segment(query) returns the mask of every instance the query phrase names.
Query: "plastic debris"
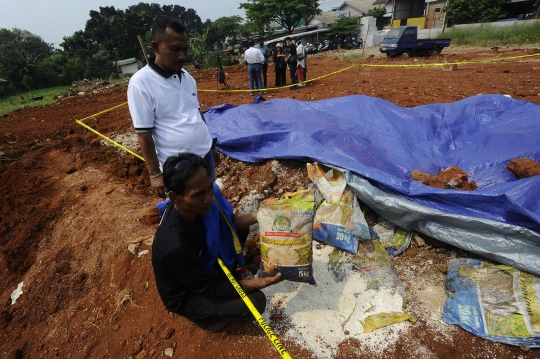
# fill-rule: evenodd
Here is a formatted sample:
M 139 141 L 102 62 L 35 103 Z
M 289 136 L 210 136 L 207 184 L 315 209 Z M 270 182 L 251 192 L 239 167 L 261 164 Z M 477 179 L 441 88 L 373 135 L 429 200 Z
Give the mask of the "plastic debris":
M 17 288 L 11 293 L 11 297 L 12 305 L 15 304 L 16 300 L 23 294 L 23 288 L 24 282 L 20 282 L 22 283 L 19 283 Z
M 445 322 L 449 324 L 455 324 L 476 335 L 492 341 L 524 347 L 540 347 L 540 278 L 505 265 L 499 265 L 475 259 L 464 259 L 460 258 L 451 260 L 448 267 L 447 284 L 447 290 L 451 292 L 445 304 L 443 317 Z

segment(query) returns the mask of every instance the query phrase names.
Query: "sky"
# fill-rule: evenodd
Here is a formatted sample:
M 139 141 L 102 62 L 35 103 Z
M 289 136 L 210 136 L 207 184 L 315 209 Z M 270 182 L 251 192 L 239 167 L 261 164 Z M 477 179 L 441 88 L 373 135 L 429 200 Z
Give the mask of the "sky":
M 184 0 L 180 1 L 162 0 L 149 0 L 145 1 L 135 0 L 52 0 L 24 0 L 20 1 L 8 0 L 0 0 L 0 27 L 9 29 L 16 28 L 27 30 L 43 38 L 45 42 L 57 45 L 63 41 L 63 37 L 72 35 L 76 30 L 83 30 L 88 19 L 90 10 L 99 11 L 99 6 L 112 6 L 123 10 L 140 2 L 155 3 L 162 5 L 177 4 L 195 10 L 203 22 L 209 19 L 213 21 L 220 17 L 238 15 L 245 18 L 245 13 L 243 9 L 238 9 L 239 4 L 248 0 Z M 343 0 L 319 0 L 320 8 L 324 11 L 341 4 Z

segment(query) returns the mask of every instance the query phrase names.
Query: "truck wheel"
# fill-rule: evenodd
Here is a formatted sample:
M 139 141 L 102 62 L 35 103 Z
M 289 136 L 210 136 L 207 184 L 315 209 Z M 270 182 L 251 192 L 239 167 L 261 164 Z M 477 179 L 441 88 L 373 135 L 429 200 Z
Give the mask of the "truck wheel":
M 431 51 L 431 55 L 436 56 L 440 54 L 441 53 L 441 49 L 439 48 L 435 48 Z
M 401 57 L 410 57 L 410 53 L 409 50 L 405 50 L 401 55 Z

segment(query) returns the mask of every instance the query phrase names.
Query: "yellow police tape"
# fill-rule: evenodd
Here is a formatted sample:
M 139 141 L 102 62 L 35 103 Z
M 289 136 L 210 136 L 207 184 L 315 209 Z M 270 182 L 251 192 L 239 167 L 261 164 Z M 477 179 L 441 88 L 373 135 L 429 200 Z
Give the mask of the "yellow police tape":
M 367 64 L 363 63 L 355 64 L 339 70 L 311 79 L 304 82 L 301 84 L 307 84 L 324 78 L 333 75 L 350 70 L 356 67 L 385 67 L 389 68 L 418 67 L 436 67 L 454 65 L 465 65 L 497 62 L 515 60 L 530 57 L 540 56 L 540 53 L 536 54 L 524 55 L 495 59 L 488 59 L 484 60 L 436 63 L 414 64 Z M 78 124 L 96 134 L 112 144 L 122 149 L 140 159 L 144 161 L 143 157 L 135 153 L 95 130 L 83 123 L 86 120 L 108 112 L 127 104 L 127 101 L 111 108 L 97 113 L 76 121 Z M 198 89 L 198 92 L 248 92 L 251 90 L 210 90 Z M 258 91 L 263 91 L 276 90 L 298 86 L 298 84 L 293 84 L 280 87 L 266 88 Z
M 303 82 L 300 84 L 307 84 L 324 78 L 333 75 L 358 67 L 381 67 L 392 68 L 415 67 L 439 67 L 451 65 L 465 65 L 498 62 L 507 61 L 536 56 L 540 56 L 540 52 L 539 54 L 524 55 L 495 59 L 491 59 L 471 61 L 450 62 L 440 63 L 409 64 L 369 64 L 363 63 L 355 64 L 350 66 L 324 75 Z M 243 92 L 254 91 L 252 90 L 212 90 L 198 89 L 198 92 L 223 92 L 227 93 L 238 92 Z M 255 90 L 255 92 L 260 91 L 271 91 L 298 86 L 298 84 L 285 85 L 287 86 L 267 88 L 259 90 Z
M 82 122 L 82 120 L 76 120 L 76 123 L 92 132 L 101 137 L 105 139 L 105 140 L 118 147 L 129 153 L 143 161 L 144 161 L 144 158 L 136 153 L 123 146 L 115 141 L 111 139 L 97 131 Z M 107 111 L 102 111 L 105 112 Z
M 277 337 L 274 333 L 269 325 L 265 321 L 261 314 L 258 311 L 240 285 L 235 279 L 223 262 L 218 257 L 218 262 L 224 272 L 238 293 L 252 313 L 261 327 L 268 337 L 282 358 L 288 359 L 292 359 L 284 346 Z

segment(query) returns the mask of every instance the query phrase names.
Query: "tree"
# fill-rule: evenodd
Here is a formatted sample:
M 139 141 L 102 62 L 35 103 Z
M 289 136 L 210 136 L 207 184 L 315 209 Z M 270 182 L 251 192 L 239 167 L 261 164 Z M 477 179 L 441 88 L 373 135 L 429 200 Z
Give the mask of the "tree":
M 266 27 L 271 23 L 272 17 L 270 13 L 265 10 L 265 6 L 260 2 L 254 2 L 252 3 L 241 3 L 239 7 L 241 9 L 245 9 L 247 19 L 249 24 L 253 25 L 249 27 L 253 27 L 258 32 L 260 36 L 264 36 Z
M 253 12 L 258 12 L 260 17 L 264 19 L 268 18 L 270 21 L 274 21 L 286 28 L 288 33 L 291 34 L 294 29 L 300 25 L 302 19 L 306 19 L 312 15 L 317 15 L 321 13 L 318 0 L 291 0 L 287 1 L 277 0 L 248 0 L 248 3 L 241 3 L 239 8 L 250 9 L 250 14 Z
M 7 80 L 6 89 L 10 91 L 24 90 L 26 88 L 36 89 L 42 85 L 38 80 L 40 77 L 38 67 L 41 61 L 53 53 L 53 46 L 44 42 L 42 38 L 26 30 L 16 29 L 10 30 L 3 28 L 0 31 L 0 77 Z
M 386 14 L 386 9 L 383 7 L 379 8 L 374 8 L 369 10 L 367 14 L 367 16 L 371 16 L 375 18 L 376 18 L 376 26 L 378 30 L 382 30 L 386 24 L 387 20 L 388 19 L 383 16 Z
M 327 37 L 333 38 L 335 35 L 342 36 L 342 37 L 354 34 L 358 34 L 359 30 L 359 25 L 361 17 L 342 17 L 329 26 L 327 33 Z
M 503 18 L 507 15 L 503 10 L 503 6 L 511 0 L 479 0 L 475 1 L 461 0 L 453 0 L 446 9 L 448 17 L 454 24 L 480 23 L 496 21 Z
M 226 37 L 230 38 L 229 42 L 232 42 L 232 46 L 236 40 L 240 35 L 240 31 L 241 25 L 243 21 L 242 17 L 238 16 L 231 16 L 229 17 L 221 17 L 217 19 L 209 26 L 206 40 L 209 47 L 213 44 L 217 42 L 221 44 Z

